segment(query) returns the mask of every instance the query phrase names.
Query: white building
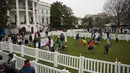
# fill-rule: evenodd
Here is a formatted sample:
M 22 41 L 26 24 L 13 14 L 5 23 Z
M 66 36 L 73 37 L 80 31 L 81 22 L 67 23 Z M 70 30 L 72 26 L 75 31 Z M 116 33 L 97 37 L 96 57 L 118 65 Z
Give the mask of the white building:
M 28 31 L 33 32 L 40 31 L 42 29 L 46 29 L 47 27 L 50 23 L 50 9 L 51 5 L 47 3 L 37 0 L 12 0 L 13 2 L 13 3 L 11 11 L 8 11 L 8 15 L 9 15 L 11 19 L 11 23 L 13 24 L 17 24 L 16 25 L 18 29 L 23 28 L 25 28 L 27 32 Z

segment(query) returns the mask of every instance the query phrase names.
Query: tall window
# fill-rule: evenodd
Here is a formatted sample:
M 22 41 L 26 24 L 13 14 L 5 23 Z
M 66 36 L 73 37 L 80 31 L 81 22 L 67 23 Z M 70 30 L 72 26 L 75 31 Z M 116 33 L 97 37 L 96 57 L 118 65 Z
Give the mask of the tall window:
M 24 24 L 26 21 L 26 15 L 24 15 Z
M 31 17 L 31 24 L 33 21 L 33 17 Z
M 44 17 L 42 17 L 42 22 L 44 25 Z
M 46 10 L 46 14 L 48 15 L 48 10 Z
M 48 25 L 48 18 L 46 18 L 47 23 Z
M 42 14 L 44 14 L 44 10 L 42 8 Z
M 15 14 L 15 23 L 17 23 L 17 16 Z

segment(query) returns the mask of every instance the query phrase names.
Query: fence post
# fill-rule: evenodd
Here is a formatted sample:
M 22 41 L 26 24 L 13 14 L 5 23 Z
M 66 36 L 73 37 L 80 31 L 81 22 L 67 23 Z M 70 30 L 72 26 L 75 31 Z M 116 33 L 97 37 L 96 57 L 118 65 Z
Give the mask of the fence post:
M 38 48 L 35 48 L 35 60 L 37 63 L 38 59 Z
M 35 72 L 35 73 L 39 72 L 37 70 L 37 62 L 35 61 L 31 61 L 33 68 L 34 66 Z
M 58 51 L 54 52 L 54 67 L 58 67 L 57 60 L 58 62 L 58 57 L 57 59 L 58 55 L 58 52 L 56 52 Z
M 80 55 L 79 60 L 79 73 L 84 73 L 83 69 L 84 67 L 84 57 Z
M 117 65 L 117 60 L 116 58 L 115 67 L 115 72 L 113 73 L 117 73 L 117 69 L 118 63 Z
M 118 73 L 122 73 L 120 72 L 121 70 L 120 71 L 121 66 L 121 62 L 118 62 Z
M 126 36 L 126 41 L 129 41 L 128 36 L 128 34 L 124 35 Z
M 9 50 L 11 54 L 13 51 L 13 44 L 11 43 L 9 43 Z
M 24 57 L 24 45 L 21 45 L 21 57 Z

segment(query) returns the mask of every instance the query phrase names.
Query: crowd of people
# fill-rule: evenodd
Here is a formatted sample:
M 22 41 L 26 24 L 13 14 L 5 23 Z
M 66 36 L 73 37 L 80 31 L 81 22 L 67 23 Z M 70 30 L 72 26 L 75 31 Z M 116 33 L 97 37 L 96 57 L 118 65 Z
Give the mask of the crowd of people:
M 91 35 L 91 39 L 89 41 L 85 38 L 88 38 L 84 36 L 85 37 L 81 37 L 82 38 L 81 41 L 84 46 L 88 45 L 86 46 L 88 46 L 88 52 L 92 51 L 93 54 L 94 52 L 94 47 L 95 49 L 94 44 L 98 46 L 99 44 L 100 46 L 100 41 L 101 41 L 103 34 L 102 36 L 103 31 L 101 30 L 95 29 L 97 30 L 93 30 Z M 108 54 L 109 50 L 109 49 L 111 46 L 111 44 L 109 40 L 111 39 L 109 36 L 109 32 L 106 32 L 107 36 L 105 40 L 106 40 L 106 44 L 104 46 L 104 54 Z M 73 43 L 77 43 L 81 40 L 80 39 L 79 33 L 77 33 L 74 37 L 76 37 L 73 39 L 77 40 Z M 118 42 L 118 36 L 119 35 L 115 34 L 116 38 L 116 42 Z M 87 43 L 87 42 L 88 42 L 89 43 Z
M 32 44 L 33 42 L 34 48 L 41 48 L 41 36 L 39 32 L 36 32 L 34 35 L 34 39 L 32 39 L 32 35 L 30 34 L 25 34 L 27 35 L 21 34 L 15 34 L 14 36 L 14 34 L 10 36 L 10 37 L 6 35 L 0 36 L 0 41 L 7 42 L 12 42 L 13 44 L 24 45 L 28 46 L 28 44 Z M 64 52 L 64 48 L 65 50 L 67 43 L 66 45 L 65 38 L 65 34 L 63 33 L 62 32 L 60 36 L 57 36 L 56 41 L 53 40 L 51 36 L 48 36 L 48 32 L 45 32 L 47 39 L 48 37 L 48 42 L 46 42 L 44 49 L 44 50 L 53 52 L 56 51 L 60 52 Z M 99 44 L 100 46 L 100 42 L 102 38 L 102 35 L 103 31 L 101 30 L 96 30 L 98 29 L 94 30 L 91 31 L 92 33 L 91 38 L 92 36 L 91 40 L 87 41 L 86 38 L 87 37 L 82 37 L 81 41 L 84 47 L 85 46 L 87 45 L 88 47 L 88 51 L 90 54 L 91 50 L 93 54 L 94 52 L 94 44 L 98 46 Z M 18 73 L 18 72 L 15 66 L 16 62 L 17 61 L 13 58 L 13 54 L 11 53 L 8 55 L 9 57 L 8 61 L 3 63 L 0 67 L 0 71 L 1 71 L 0 73 L 2 72 L 1 69 L 3 69 L 7 72 L 5 73 Z M 26 60 L 25 60 L 23 68 L 21 68 L 20 73 L 35 73 L 35 69 L 30 65 L 30 61 L 28 59 Z M 107 34 L 106 43 L 104 46 L 104 54 L 108 54 L 109 50 L 111 46 L 109 34 L 109 31 L 106 31 Z M 78 43 L 80 41 L 80 37 L 78 32 L 75 37 L 74 35 L 75 41 L 74 43 Z M 115 37 L 116 35 L 116 42 L 118 42 L 118 36 L 116 33 Z M 90 29 L 88 30 L 89 32 L 90 30 Z M 0 59 L 2 59 L 1 57 Z
M 47 41 L 44 49 L 45 50 L 53 52 L 55 51 L 62 52 L 63 52 L 66 46 L 65 40 L 65 36 L 62 32 L 61 35 L 56 37 L 56 41 L 55 41 L 50 37 L 52 36 L 48 36 L 48 43 Z
M 30 40 L 31 42 L 32 40 L 32 35 L 30 34 L 26 34 L 26 35 L 18 33 L 19 34 L 6 35 L 1 35 L 0 37 L 0 41 L 13 43 L 14 44 L 23 45 L 21 44 L 28 45 Z
M 4 62 L 0 64 L 0 73 L 35 73 L 35 69 L 30 65 L 30 61 L 31 60 L 27 59 L 24 61 L 24 65 L 20 70 L 19 72 L 18 69 L 16 67 L 16 59 L 14 58 L 14 54 L 13 53 L 9 53 L 8 55 L 8 59 L 7 62 Z M 2 56 L 1 55 L 0 60 L 2 60 Z

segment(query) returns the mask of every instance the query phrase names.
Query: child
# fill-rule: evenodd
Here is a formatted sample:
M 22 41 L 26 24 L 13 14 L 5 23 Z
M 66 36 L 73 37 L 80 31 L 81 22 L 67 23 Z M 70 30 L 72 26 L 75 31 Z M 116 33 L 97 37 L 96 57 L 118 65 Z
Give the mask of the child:
M 47 42 L 44 48 L 44 50 L 49 51 L 49 42 Z
M 75 37 L 76 43 L 80 42 L 79 41 L 79 33 L 77 33 Z
M 57 41 L 58 42 L 56 42 L 58 46 L 59 47 L 55 50 L 57 51 L 61 51 L 62 44 L 60 38 L 58 36 Z
M 86 46 L 86 42 L 85 38 L 82 38 L 82 42 L 84 46 Z
M 99 45 L 100 40 L 100 36 L 99 35 L 96 39 L 95 44 L 98 45 Z
M 104 53 L 104 54 L 108 54 L 109 49 L 111 45 L 110 43 L 107 43 L 104 48 L 105 48 Z
M 92 51 L 93 54 L 94 52 L 93 51 L 94 47 L 93 46 L 94 40 L 92 40 L 92 41 L 88 43 L 88 52 Z

